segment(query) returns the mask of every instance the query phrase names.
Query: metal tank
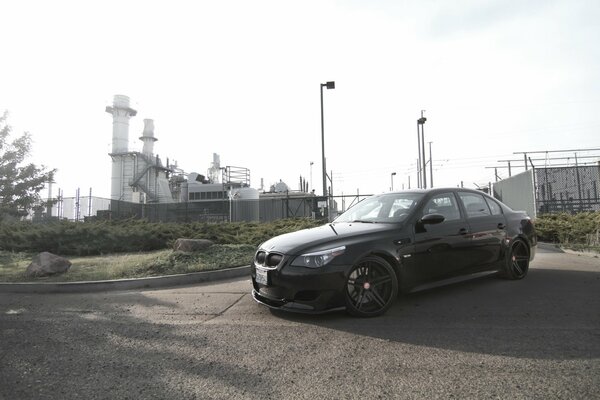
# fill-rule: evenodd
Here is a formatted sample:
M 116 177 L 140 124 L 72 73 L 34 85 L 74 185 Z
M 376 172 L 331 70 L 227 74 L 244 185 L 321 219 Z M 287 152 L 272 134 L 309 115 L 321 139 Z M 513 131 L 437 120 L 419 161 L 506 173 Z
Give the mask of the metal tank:
M 230 191 L 230 218 L 232 222 L 241 222 L 243 221 L 248 222 L 259 221 L 259 190 L 248 187 L 243 187 L 241 188 L 235 188 Z

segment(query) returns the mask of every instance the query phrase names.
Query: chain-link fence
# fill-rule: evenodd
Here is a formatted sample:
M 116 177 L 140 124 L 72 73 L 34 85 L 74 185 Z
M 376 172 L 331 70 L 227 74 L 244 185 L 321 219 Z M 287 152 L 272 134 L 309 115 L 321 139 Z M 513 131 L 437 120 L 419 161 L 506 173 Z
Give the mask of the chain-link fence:
M 225 198 L 212 201 L 195 201 L 175 203 L 135 203 L 89 196 L 83 197 L 60 198 L 54 205 L 52 211 L 52 217 L 77 221 L 100 219 L 145 219 L 152 222 L 202 222 L 253 221 L 268 222 L 281 219 L 294 218 L 304 218 L 327 219 L 327 206 L 332 206 L 331 219 L 370 195 L 359 195 L 333 196 L 327 201 L 326 197 L 312 195 L 304 196 L 298 193 L 292 195 L 285 194 L 277 195 L 267 195 L 258 199 L 238 199 L 232 200 Z
M 546 213 L 567 212 L 572 213 L 586 211 L 600 211 L 600 164 L 597 166 L 591 166 L 536 168 L 534 173 L 536 202 L 538 213 Z

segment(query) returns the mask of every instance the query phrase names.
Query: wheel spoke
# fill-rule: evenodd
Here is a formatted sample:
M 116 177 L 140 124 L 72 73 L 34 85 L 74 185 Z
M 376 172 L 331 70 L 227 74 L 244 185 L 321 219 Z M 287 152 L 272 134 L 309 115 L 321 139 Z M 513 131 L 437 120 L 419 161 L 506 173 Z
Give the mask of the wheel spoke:
M 357 304 L 357 310 L 360 310 L 362 306 L 363 300 L 365 296 L 365 292 L 362 288 L 358 294 L 356 302 Z
M 512 265 L 514 269 L 519 275 L 523 273 L 523 272 L 520 265 L 519 266 L 518 262 L 513 262 Z
M 381 307 L 385 306 L 385 301 L 378 292 L 377 290 L 370 290 L 371 298 Z
M 378 286 L 387 283 L 391 282 L 391 278 L 389 275 L 385 275 L 376 278 L 370 281 L 370 284 L 373 286 Z

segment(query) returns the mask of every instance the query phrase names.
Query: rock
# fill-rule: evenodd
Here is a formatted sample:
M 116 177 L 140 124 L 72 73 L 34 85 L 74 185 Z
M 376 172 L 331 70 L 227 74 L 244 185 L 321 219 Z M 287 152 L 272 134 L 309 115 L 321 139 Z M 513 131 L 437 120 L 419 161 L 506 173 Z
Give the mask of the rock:
M 188 252 L 202 251 L 210 247 L 214 244 L 212 241 L 205 239 L 190 239 L 178 238 L 174 244 L 173 249 L 177 251 Z
M 48 252 L 43 252 L 35 256 L 26 271 L 27 276 L 34 277 L 38 277 L 47 276 L 64 273 L 68 271 L 72 264 L 68 259 L 58 256 Z

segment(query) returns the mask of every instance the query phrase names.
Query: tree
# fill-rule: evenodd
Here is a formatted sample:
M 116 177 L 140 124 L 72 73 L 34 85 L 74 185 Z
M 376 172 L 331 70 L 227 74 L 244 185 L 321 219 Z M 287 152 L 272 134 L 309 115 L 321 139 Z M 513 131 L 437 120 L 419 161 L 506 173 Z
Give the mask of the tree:
M 0 117 L 0 221 L 10 217 L 21 218 L 29 214 L 32 209 L 39 206 L 43 206 L 39 193 L 43 189 L 46 182 L 50 181 L 56 170 L 48 170 L 43 166 L 39 167 L 31 163 L 25 162 L 30 153 L 32 142 L 30 134 L 26 132 L 22 135 L 9 142 L 11 129 L 7 122 L 8 111 Z

